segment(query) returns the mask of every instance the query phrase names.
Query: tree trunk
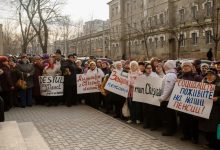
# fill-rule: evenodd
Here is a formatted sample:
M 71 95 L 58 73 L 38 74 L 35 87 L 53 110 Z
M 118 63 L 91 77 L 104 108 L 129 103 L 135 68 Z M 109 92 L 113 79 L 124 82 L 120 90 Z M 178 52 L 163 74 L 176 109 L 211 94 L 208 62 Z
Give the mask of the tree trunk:
M 215 41 L 214 52 L 214 60 L 217 60 L 217 55 L 218 57 L 217 53 L 218 51 L 218 47 L 219 41 Z
M 144 35 L 144 43 L 146 51 L 147 56 L 147 60 L 149 60 L 149 54 L 147 42 L 147 39 Z

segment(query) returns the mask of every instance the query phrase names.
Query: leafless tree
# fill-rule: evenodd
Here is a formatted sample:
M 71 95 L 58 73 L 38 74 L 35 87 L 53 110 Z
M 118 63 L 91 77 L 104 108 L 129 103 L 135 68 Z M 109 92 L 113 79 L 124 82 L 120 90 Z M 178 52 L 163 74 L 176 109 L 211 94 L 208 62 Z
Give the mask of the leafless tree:
M 60 1 L 56 0 L 19 0 L 20 4 L 25 12 L 29 20 L 31 25 L 35 32 L 37 37 L 38 37 L 38 41 L 42 49 L 43 53 L 47 53 L 48 40 L 49 36 L 49 24 L 50 24 L 57 21 L 57 20 L 61 18 L 59 14 L 59 10 L 62 4 Z

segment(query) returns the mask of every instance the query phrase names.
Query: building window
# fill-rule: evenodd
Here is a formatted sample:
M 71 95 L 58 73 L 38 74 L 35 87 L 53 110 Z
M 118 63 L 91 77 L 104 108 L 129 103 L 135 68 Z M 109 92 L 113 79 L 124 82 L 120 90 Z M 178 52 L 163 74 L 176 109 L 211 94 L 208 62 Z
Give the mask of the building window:
M 149 23 L 149 27 L 152 27 L 152 17 L 149 17 L 148 20 Z
M 116 7 L 115 10 L 115 14 L 118 14 L 118 7 Z
M 183 22 L 184 20 L 184 11 L 185 13 L 184 9 L 180 9 L 182 10 L 179 10 L 180 20 L 180 22 Z
M 179 37 L 180 46 L 183 47 L 185 46 L 185 43 L 184 34 L 180 34 Z
M 164 14 L 160 14 L 160 24 L 163 25 L 164 23 Z
M 128 3 L 127 3 L 127 14 L 129 11 L 130 4 Z
M 206 44 L 210 44 L 212 39 L 212 34 L 211 30 L 207 30 L 209 31 L 205 31 L 206 40 Z
M 112 17 L 114 17 L 114 8 L 112 8 Z
M 192 33 L 192 43 L 193 45 L 197 45 L 198 44 L 198 40 L 197 33 Z
M 193 6 L 192 9 L 192 18 L 195 19 L 197 18 L 197 6 Z
M 152 37 L 151 39 L 150 37 L 149 42 L 150 47 L 151 47 L 153 42 Z
M 212 3 L 210 2 L 208 2 L 205 4 L 206 16 L 211 17 L 212 15 Z
M 160 37 L 161 47 L 162 49 L 164 46 L 164 37 Z
M 155 16 L 154 17 L 154 25 L 156 26 L 158 23 L 157 19 L 157 15 Z
M 155 46 L 157 49 L 158 45 L 158 38 L 155 38 Z

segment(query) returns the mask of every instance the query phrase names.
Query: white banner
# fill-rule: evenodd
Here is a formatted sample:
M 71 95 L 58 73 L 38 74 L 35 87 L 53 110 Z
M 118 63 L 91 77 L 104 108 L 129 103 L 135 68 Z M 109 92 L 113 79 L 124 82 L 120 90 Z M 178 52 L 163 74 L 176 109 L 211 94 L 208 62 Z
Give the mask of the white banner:
M 118 71 L 114 70 L 108 80 L 105 86 L 105 88 L 106 90 L 111 92 L 117 94 L 126 98 L 128 97 L 129 87 L 129 82 L 128 73 L 123 72 L 119 73 Z
M 99 88 L 99 84 L 100 85 L 102 80 L 101 76 L 97 75 L 93 75 L 81 74 L 77 74 L 77 94 L 92 93 L 100 92 Z
M 136 80 L 134 86 L 133 97 L 133 101 L 135 101 L 149 104 L 157 106 L 160 106 L 159 97 L 161 96 L 162 78 L 156 77 L 148 77 L 144 75 L 140 75 Z
M 196 116 L 208 119 L 210 115 L 212 108 L 213 104 L 213 100 L 212 99 L 214 94 L 215 86 L 215 85 L 198 82 L 190 81 L 186 80 L 182 80 L 178 79 L 176 83 L 173 91 L 169 101 L 168 107 L 175 110 L 186 113 Z
M 63 94 L 63 87 L 64 77 L 62 76 L 54 76 L 56 77 L 50 76 L 39 76 L 40 92 L 42 96 L 62 96 Z

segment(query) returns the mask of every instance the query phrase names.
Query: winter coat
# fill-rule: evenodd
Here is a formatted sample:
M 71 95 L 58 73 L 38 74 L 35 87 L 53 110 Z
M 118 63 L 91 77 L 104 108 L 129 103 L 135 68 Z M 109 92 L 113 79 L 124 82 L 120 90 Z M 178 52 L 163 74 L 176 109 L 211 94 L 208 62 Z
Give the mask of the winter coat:
M 165 76 L 163 77 L 162 86 L 162 94 L 160 98 L 159 99 L 160 102 L 165 101 L 169 101 L 171 95 L 177 79 L 176 70 L 174 69 L 169 70 L 167 71 Z
M 69 85 L 76 85 L 76 77 L 77 71 L 75 63 L 70 61 L 71 60 L 67 60 L 64 64 L 63 62 L 63 65 L 61 69 L 63 71 L 64 79 L 64 86 Z
M 213 102 L 213 106 L 211 111 L 210 118 L 208 119 L 200 119 L 199 124 L 199 129 L 202 131 L 206 132 L 210 132 L 214 133 L 217 132 L 217 127 L 219 123 L 220 125 L 220 79 L 218 78 L 213 82 L 210 84 L 214 84 L 216 85 L 214 95 L 214 97 L 218 97 L 218 100 L 215 102 Z M 207 83 L 207 81 L 205 80 L 202 82 Z
M 38 64 L 34 64 L 35 72 L 33 77 L 34 79 L 34 84 L 33 95 L 36 96 L 40 96 L 40 89 L 39 80 L 39 76 L 42 76 L 43 71 L 44 67 L 42 63 L 42 65 Z
M 17 64 L 16 69 L 18 76 L 19 79 L 23 79 L 25 80 L 27 84 L 27 88 L 32 88 L 34 86 L 33 77 L 35 70 L 33 64 L 29 63 L 24 63 L 21 61 Z
M 129 88 L 128 97 L 133 98 L 133 92 L 135 80 L 141 75 L 142 75 L 142 72 L 138 71 L 134 72 L 130 72 L 129 75 Z
M 102 68 L 103 73 L 106 75 L 110 73 L 110 69 L 108 68 Z
M 93 70 L 89 69 L 87 72 L 87 75 L 90 76 L 100 76 L 99 83 L 101 84 L 103 76 L 104 77 L 105 76 L 102 70 L 98 68 L 96 68 Z
M 201 82 L 203 77 L 197 74 L 192 72 L 184 73 L 182 71 L 181 75 L 178 76 L 179 79 L 187 80 L 192 81 Z
M 3 74 L 1 75 L 0 76 L 0 85 L 2 89 L 2 92 L 7 92 L 11 91 L 11 87 L 12 87 L 14 86 L 11 74 L 10 68 L 9 68 L 6 66 L 2 64 L 0 64 L 0 68 L 3 70 Z

